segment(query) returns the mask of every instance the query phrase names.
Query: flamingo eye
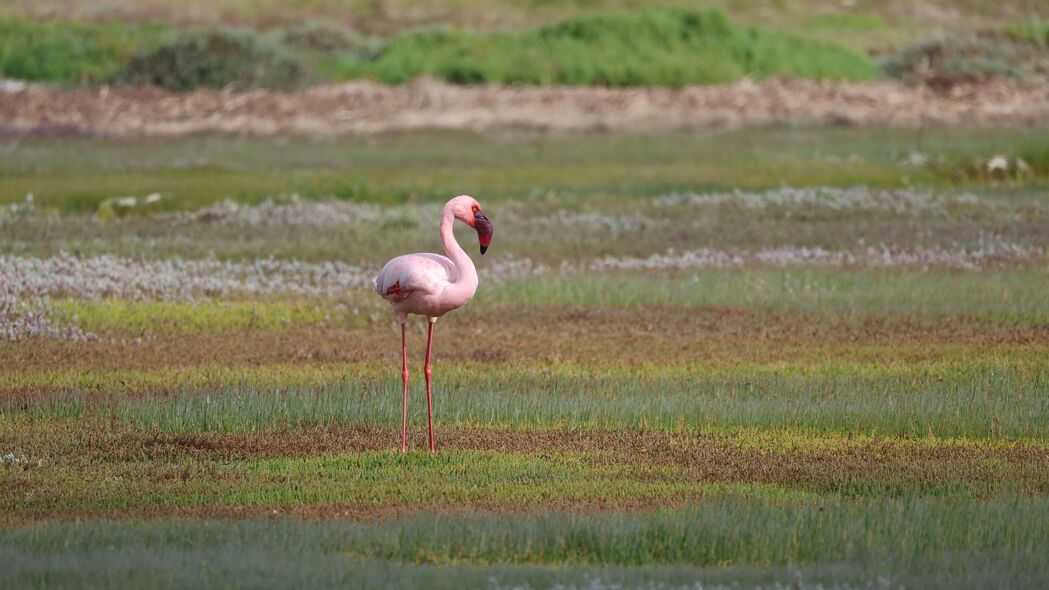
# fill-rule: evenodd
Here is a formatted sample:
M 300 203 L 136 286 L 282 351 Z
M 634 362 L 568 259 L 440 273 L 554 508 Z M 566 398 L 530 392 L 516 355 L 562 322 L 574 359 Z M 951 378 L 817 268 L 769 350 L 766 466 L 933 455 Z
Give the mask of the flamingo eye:
M 472 205 L 472 212 L 474 213 L 478 213 L 476 212 L 480 211 L 480 207 L 477 205 Z

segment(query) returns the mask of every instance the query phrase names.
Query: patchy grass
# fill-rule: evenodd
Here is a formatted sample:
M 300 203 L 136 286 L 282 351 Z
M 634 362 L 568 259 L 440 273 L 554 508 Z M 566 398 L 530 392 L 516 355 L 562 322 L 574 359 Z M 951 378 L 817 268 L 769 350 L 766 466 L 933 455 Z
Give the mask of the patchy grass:
M 243 507 L 249 516 L 275 508 L 298 506 L 324 517 L 348 509 L 360 515 L 387 515 L 391 509 L 476 508 L 495 509 L 566 506 L 602 508 L 679 505 L 687 500 L 737 494 L 760 499 L 925 497 L 972 498 L 1014 493 L 1026 497 L 1046 494 L 1047 450 L 1041 446 L 960 441 L 910 441 L 863 437 L 852 439 L 789 434 L 666 435 L 638 433 L 557 431 L 546 434 L 460 429 L 441 432 L 442 453 L 399 453 L 396 428 L 315 429 L 298 427 L 288 431 L 259 431 L 237 435 L 172 435 L 91 420 L 3 421 L 3 444 L 18 451 L 16 463 L 3 466 L 0 502 L 8 519 L 42 519 L 97 515 L 230 514 L 230 507 Z M 412 428 L 413 447 L 425 438 L 420 428 Z

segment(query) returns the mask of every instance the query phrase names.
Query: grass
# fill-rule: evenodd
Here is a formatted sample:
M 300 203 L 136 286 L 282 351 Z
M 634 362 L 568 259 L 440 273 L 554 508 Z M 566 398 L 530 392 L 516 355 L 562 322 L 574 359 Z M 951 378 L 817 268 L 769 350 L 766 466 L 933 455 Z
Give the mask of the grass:
M 280 587 L 301 582 L 389 588 L 451 588 L 480 585 L 501 587 L 570 588 L 641 587 L 653 583 L 688 588 L 698 580 L 712 588 L 779 583 L 805 588 L 836 582 L 859 586 L 882 582 L 922 586 L 980 587 L 1001 583 L 1014 587 L 1036 587 L 1047 574 L 1035 556 L 1044 551 L 1045 535 L 1038 513 L 1041 504 L 1002 498 L 981 511 L 972 504 L 923 501 L 844 503 L 805 502 L 794 506 L 729 498 L 686 508 L 635 515 L 614 514 L 595 519 L 569 515 L 524 515 L 517 517 L 467 515 L 408 517 L 385 525 L 276 521 L 198 521 L 138 523 L 101 522 L 88 525 L 49 525 L 0 534 L 0 552 L 13 567 L 7 580 L 20 587 L 109 587 L 118 583 L 147 583 L 155 587 Z M 594 565 L 569 568 L 535 564 L 511 565 L 498 560 L 504 542 L 534 557 L 553 555 Z M 654 556 L 659 564 L 634 569 L 621 566 L 625 559 Z M 429 564 L 426 558 L 450 555 L 463 556 L 450 564 Z M 950 547 L 950 538 L 980 539 L 974 546 Z M 1006 527 L 994 518 L 1007 515 L 1029 515 Z M 858 522 L 879 523 L 879 533 L 865 534 Z M 456 542 L 469 538 L 484 539 L 480 549 Z M 677 550 L 666 542 L 676 534 L 685 543 Z M 475 532 L 474 536 L 440 534 L 455 529 Z M 913 546 L 923 547 L 920 559 L 908 555 Z M 938 535 L 947 525 L 960 535 Z M 759 516 L 777 523 L 777 527 L 762 526 Z M 390 554 L 394 558 L 366 557 L 375 554 Z M 197 563 L 193 569 L 174 564 Z
M 1043 271 L 973 274 L 881 271 L 855 272 L 800 269 L 794 270 L 716 271 L 706 270 L 673 278 L 606 274 L 585 276 L 568 280 L 557 277 L 541 278 L 494 288 L 488 300 L 501 304 L 537 304 L 631 306 L 663 305 L 697 307 L 722 306 L 740 306 L 747 309 L 779 309 L 849 313 L 892 313 L 937 316 L 959 315 L 996 318 L 1006 322 L 1047 323 L 1049 316 L 1042 293 L 1049 284 L 1049 278 Z M 996 276 L 998 281 L 988 281 L 988 276 Z
M 3 420 L 4 445 L 17 451 L 18 463 L 4 466 L 1 502 L 8 522 L 107 516 L 258 515 L 277 510 L 329 518 L 347 513 L 363 517 L 380 517 L 394 512 L 449 509 L 519 510 L 528 508 L 635 509 L 738 494 L 754 499 L 883 499 L 903 497 L 985 499 L 1008 493 L 1036 499 L 1046 494 L 1046 448 L 1040 444 L 931 439 L 918 440 L 745 430 L 723 435 L 668 434 L 621 431 L 522 433 L 488 429 L 459 428 L 440 430 L 441 454 L 374 449 L 384 440 L 396 441 L 397 428 L 296 428 L 242 433 L 174 434 L 88 419 L 32 421 Z M 424 448 L 425 433 L 416 427 L 410 434 L 413 448 Z
M 669 9 L 651 9 L 643 11 L 570 19 L 538 30 L 519 33 L 459 33 L 448 31 L 410 33 L 393 39 L 376 60 L 362 69 L 386 83 L 403 83 L 424 73 L 456 83 L 483 83 L 633 86 L 653 85 L 674 86 L 731 82 L 745 77 L 762 78 L 777 76 L 805 78 L 854 80 L 874 78 L 877 70 L 865 56 L 846 49 L 763 30 L 738 28 L 720 11 L 695 12 Z M 360 72 L 350 70 L 351 78 Z
M 1039 19 L 1033 18 L 1026 21 L 1013 24 L 1005 27 L 1004 29 L 1006 33 L 1015 38 L 1027 41 L 1044 46 L 1049 46 L 1049 19 Z
M 131 25 L 120 23 L 88 24 L 57 22 L 38 22 L 21 19 L 0 19 L 0 76 L 15 79 L 78 83 L 97 83 L 111 80 L 139 53 L 159 45 L 170 33 L 168 27 L 159 24 Z
M 622 86 L 678 86 L 775 77 L 866 81 L 881 76 L 868 52 L 885 53 L 929 31 L 917 23 L 866 6 L 850 13 L 828 14 L 801 3 L 782 3 L 768 24 L 770 10 L 759 11 L 740 1 L 721 7 L 663 4 L 628 10 L 581 10 L 535 28 L 499 28 L 413 27 L 382 40 L 345 29 L 345 46 L 315 50 L 294 42 L 299 19 L 283 29 L 257 23 L 259 31 L 226 29 L 213 21 L 179 29 L 159 24 L 157 18 L 141 24 L 116 18 L 97 25 L 91 20 L 38 20 L 33 10 L 14 10 L 11 17 L 0 14 L 0 76 L 22 79 L 66 83 L 149 81 L 174 90 L 190 90 L 198 86 L 290 89 L 316 78 L 329 81 L 368 77 L 398 85 L 423 74 L 458 83 L 560 84 Z M 1009 37 L 1044 45 L 1045 27 L 1034 10 L 1024 13 L 1030 20 L 1003 24 L 1002 18 L 978 18 L 983 30 L 1004 30 Z M 961 67 L 978 72 L 1007 73 L 1008 65 L 989 69 L 978 59 Z M 770 26 L 736 25 L 724 9 Z M 958 33 L 971 29 L 955 24 L 951 27 Z M 219 19 L 242 25 L 244 18 Z M 369 13 L 367 7 L 356 7 L 354 14 Z M 333 7 L 308 6 L 322 13 Z M 442 17 L 454 21 L 456 16 L 445 11 Z M 336 24 L 328 31 L 337 36 L 340 30 Z M 999 52 L 991 43 L 986 51 Z
M 788 77 L 861 80 L 875 77 L 874 63 L 860 53 L 825 42 L 812 41 L 768 30 L 738 27 L 722 12 L 658 8 L 572 18 L 548 27 L 516 33 L 410 32 L 392 38 L 377 55 L 364 55 L 355 49 L 319 55 L 307 50 L 296 52 L 332 79 L 372 76 L 389 83 L 402 83 L 425 73 L 457 83 L 501 82 L 506 83 L 635 86 L 642 85 L 682 86 L 686 84 L 727 82 L 745 77 Z M 4 41 L 0 55 L 0 75 L 22 79 L 57 82 L 99 82 L 145 80 L 176 90 L 191 90 L 197 86 L 293 88 L 305 80 L 307 66 L 290 51 L 249 31 L 204 36 L 191 32 L 177 36 L 162 25 L 43 23 L 19 19 L 0 20 Z
M 352 556 L 421 564 L 475 563 L 479 564 L 540 563 L 587 565 L 655 565 L 728 566 L 752 563 L 775 565 L 821 561 L 847 561 L 862 557 L 897 558 L 910 553 L 910 547 L 921 547 L 925 556 L 941 556 L 956 551 L 984 551 L 1003 550 L 1035 554 L 1049 546 L 1049 535 L 1037 514 L 1046 507 L 1043 502 L 1004 497 L 977 508 L 972 502 L 911 499 L 894 501 L 786 500 L 730 495 L 682 508 L 630 514 L 585 515 L 560 513 L 511 515 L 461 514 L 412 516 L 382 523 L 268 524 L 248 521 L 231 526 L 229 536 L 246 538 L 265 532 L 274 544 L 292 543 L 306 532 L 324 549 Z M 86 532 L 58 524 L 9 534 L 3 548 L 13 554 L 19 547 L 44 552 L 89 552 L 96 546 L 130 549 L 131 540 L 144 532 L 155 538 L 183 536 L 186 548 L 219 542 L 223 535 L 214 523 L 191 522 L 184 524 L 162 522 L 148 525 L 101 524 Z M 1006 514 L 1028 515 L 1010 527 L 1000 525 Z M 64 544 L 54 542 L 57 531 L 67 530 L 70 537 Z M 878 523 L 868 530 L 858 523 Z M 464 534 L 447 535 L 450 529 Z
M 532 313 L 506 317 L 509 324 L 531 320 L 542 314 L 542 307 L 595 307 L 604 308 L 660 306 L 684 308 L 740 308 L 767 315 L 784 312 L 849 321 L 849 317 L 896 315 L 930 320 L 961 316 L 1014 326 L 1044 326 L 1049 320 L 1049 308 L 1041 295 L 1049 284 L 1049 277 L 1042 269 L 972 272 L 905 270 L 838 270 L 797 267 L 782 270 L 770 269 L 711 270 L 673 275 L 629 273 L 587 273 L 512 280 L 494 285 L 477 295 L 475 306 L 485 306 L 470 315 L 477 321 L 490 314 L 507 314 L 506 308 L 517 306 Z M 336 301 L 326 298 L 265 301 L 132 302 L 120 299 L 98 300 L 56 299 L 50 305 L 54 317 L 93 332 L 123 336 L 142 333 L 213 333 L 232 330 L 268 330 L 319 327 L 375 330 L 385 328 L 389 313 L 371 292 L 355 289 Z
M 257 329 L 272 330 L 295 327 L 307 327 L 337 323 L 343 327 L 361 323 L 363 319 L 343 307 L 306 301 L 279 301 L 265 302 L 251 301 L 184 303 L 158 302 L 135 302 L 119 299 L 96 301 L 69 299 L 54 302 L 51 308 L 55 317 L 66 322 L 75 323 L 90 332 L 146 333 L 150 332 L 199 333 Z
M 1044 394 L 1049 388 L 1043 350 L 1000 350 L 978 361 L 961 360 L 974 349 L 960 349 L 952 360 L 902 364 L 878 362 L 741 363 L 728 367 L 703 361 L 677 365 L 620 367 L 566 364 L 559 367 L 442 362 L 435 371 L 440 377 L 434 390 L 438 422 L 446 427 L 473 426 L 520 429 L 651 429 L 668 432 L 729 431 L 740 428 L 799 428 L 810 432 L 905 436 L 1045 438 L 1049 411 Z M 311 368 L 294 367 L 236 368 L 209 366 L 147 371 L 60 371 L 10 375 L 0 384 L 13 391 L 51 389 L 55 394 L 7 398 L 0 409 L 9 420 L 24 416 L 43 421 L 62 417 L 109 420 L 164 432 L 246 432 L 289 427 L 394 425 L 400 423 L 399 380 L 383 363 Z M 411 413 L 415 422 L 424 418 L 423 406 L 414 406 Z
M 1009 184 L 1044 183 L 1046 136 L 1039 129 L 986 132 L 931 130 L 927 131 L 840 129 L 823 132 L 811 129 L 770 129 L 708 134 L 558 136 L 508 133 L 479 135 L 456 133 L 397 134 L 360 141 L 345 139 L 285 139 L 190 138 L 171 141 L 23 140 L 0 163 L 0 202 L 22 202 L 30 192 L 38 205 L 66 211 L 95 211 L 111 197 L 159 193 L 166 198 L 155 209 L 193 209 L 227 198 L 251 204 L 281 194 L 380 203 L 441 202 L 450 194 L 469 193 L 487 201 L 536 199 L 554 193 L 562 203 L 570 198 L 583 207 L 590 198 L 609 195 L 634 197 L 715 188 L 767 189 L 784 185 L 959 186 L 979 186 L 995 180 L 971 171 L 996 153 L 1025 159 L 1034 172 Z M 918 167 L 906 163 L 911 152 L 925 153 L 932 163 Z

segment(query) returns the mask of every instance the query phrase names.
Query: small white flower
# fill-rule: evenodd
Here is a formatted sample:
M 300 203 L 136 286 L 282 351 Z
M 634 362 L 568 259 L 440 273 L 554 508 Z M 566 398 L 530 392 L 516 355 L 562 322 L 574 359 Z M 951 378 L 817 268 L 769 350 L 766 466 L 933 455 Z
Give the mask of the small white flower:
M 151 193 L 144 198 L 144 202 L 147 204 L 155 203 L 161 200 L 162 198 L 161 194 L 157 193 Z

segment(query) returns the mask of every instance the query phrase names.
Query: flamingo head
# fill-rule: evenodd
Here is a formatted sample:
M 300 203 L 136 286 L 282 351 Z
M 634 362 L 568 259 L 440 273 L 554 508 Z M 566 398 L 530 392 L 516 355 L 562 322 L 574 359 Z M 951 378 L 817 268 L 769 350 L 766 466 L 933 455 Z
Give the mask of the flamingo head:
M 494 231 L 492 223 L 484 214 L 478 201 L 472 197 L 466 195 L 462 195 L 451 200 L 445 209 L 451 209 L 455 218 L 476 230 L 479 239 L 480 253 L 484 255 L 490 244 Z

